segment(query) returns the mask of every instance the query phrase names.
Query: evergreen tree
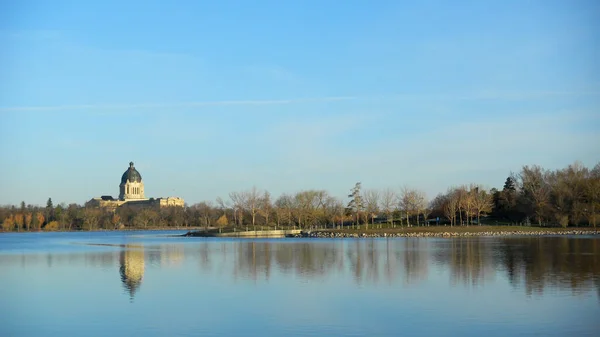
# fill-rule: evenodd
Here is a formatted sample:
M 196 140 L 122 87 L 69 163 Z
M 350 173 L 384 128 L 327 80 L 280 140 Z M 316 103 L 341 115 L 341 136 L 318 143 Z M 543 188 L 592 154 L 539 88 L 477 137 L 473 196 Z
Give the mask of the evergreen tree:
M 351 198 L 350 202 L 349 202 L 347 207 L 350 211 L 355 213 L 356 224 L 358 225 L 359 223 L 359 217 L 360 213 L 364 208 L 364 206 L 361 194 L 361 183 L 357 182 L 348 197 Z
M 46 205 L 45 218 L 46 216 L 46 222 L 54 221 L 55 220 L 53 203 L 51 198 L 49 198 Z
M 511 176 L 509 176 L 506 180 L 503 189 L 503 191 L 509 191 L 516 192 L 516 183 L 515 179 Z
M 506 180 L 502 191 L 497 192 L 495 198 L 497 210 L 497 215 L 500 217 L 510 221 L 518 221 L 517 216 L 518 212 L 517 207 L 518 195 L 516 187 L 516 183 L 515 179 L 511 175 Z
M 20 207 L 20 220 L 21 218 L 20 225 L 18 221 L 17 224 L 17 228 L 19 232 L 20 230 L 20 229 L 24 224 L 26 208 L 26 205 L 24 201 L 22 201 Z
M 39 219 L 37 215 L 37 214 L 34 213 L 33 215 L 32 213 L 31 224 L 30 228 L 32 228 L 36 229 L 41 227 L 41 224 L 39 223 Z

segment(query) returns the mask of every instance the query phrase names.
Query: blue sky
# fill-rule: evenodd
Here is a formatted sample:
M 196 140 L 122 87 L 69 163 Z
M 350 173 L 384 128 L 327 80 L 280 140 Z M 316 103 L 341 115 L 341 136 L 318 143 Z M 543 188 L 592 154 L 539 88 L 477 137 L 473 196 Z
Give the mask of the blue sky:
M 595 1 L 94 1 L 23 1 L 5 1 L 0 4 L 0 167 L 0 204 L 21 202 L 43 204 L 47 200 L 82 203 L 97 195 L 117 195 L 120 176 L 132 160 L 144 178 L 147 196 L 182 196 L 190 204 L 254 186 L 269 190 L 274 195 L 319 187 L 343 198 L 358 180 L 367 188 L 411 186 L 424 190 L 430 197 L 452 185 L 473 182 L 500 188 L 508 174 L 526 164 L 538 164 L 548 168 L 561 168 L 577 160 L 590 167 L 600 160 L 600 4 Z

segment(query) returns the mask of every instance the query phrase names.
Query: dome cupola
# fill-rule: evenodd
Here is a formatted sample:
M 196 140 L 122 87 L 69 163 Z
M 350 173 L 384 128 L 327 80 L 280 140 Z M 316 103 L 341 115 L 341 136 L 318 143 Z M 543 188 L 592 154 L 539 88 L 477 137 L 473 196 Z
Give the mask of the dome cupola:
M 123 184 L 127 182 L 127 181 L 132 182 L 141 182 L 142 178 L 141 179 L 141 174 L 135 169 L 133 161 L 129 163 L 129 168 L 124 172 L 121 179 L 121 183 Z
M 129 167 L 123 174 L 121 178 L 121 182 L 119 186 L 119 200 L 136 200 L 145 199 L 144 194 L 144 184 L 142 180 L 141 174 L 135 169 L 133 162 L 129 162 Z

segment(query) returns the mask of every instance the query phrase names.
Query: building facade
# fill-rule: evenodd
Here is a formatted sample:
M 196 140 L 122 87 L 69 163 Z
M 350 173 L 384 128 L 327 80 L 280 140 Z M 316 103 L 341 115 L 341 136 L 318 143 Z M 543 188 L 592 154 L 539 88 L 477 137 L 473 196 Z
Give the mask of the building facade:
M 110 196 L 103 196 L 91 199 L 86 204 L 87 207 L 115 208 L 125 205 L 133 207 L 154 207 L 158 208 L 173 207 L 184 207 L 184 199 L 177 197 L 155 198 L 146 198 L 141 174 L 135 168 L 133 162 L 129 162 L 129 168 L 123 173 L 119 187 L 119 195 L 117 200 Z
M 119 200 L 144 200 L 144 186 L 141 175 L 135 168 L 133 162 L 129 162 L 129 167 L 122 176 L 120 185 L 119 186 L 120 193 L 119 194 Z

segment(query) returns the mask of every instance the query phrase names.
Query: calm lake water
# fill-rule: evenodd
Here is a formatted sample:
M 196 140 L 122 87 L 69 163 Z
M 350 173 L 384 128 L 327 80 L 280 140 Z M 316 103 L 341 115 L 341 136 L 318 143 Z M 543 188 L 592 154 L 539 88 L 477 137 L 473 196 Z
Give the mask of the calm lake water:
M 99 233 L 17 233 L 0 235 L 0 336 L 487 336 L 537 335 L 542 336 L 600 336 L 600 238 L 586 237 L 455 238 L 333 239 L 231 239 L 171 237 L 182 232 L 103 232 Z

